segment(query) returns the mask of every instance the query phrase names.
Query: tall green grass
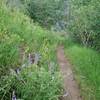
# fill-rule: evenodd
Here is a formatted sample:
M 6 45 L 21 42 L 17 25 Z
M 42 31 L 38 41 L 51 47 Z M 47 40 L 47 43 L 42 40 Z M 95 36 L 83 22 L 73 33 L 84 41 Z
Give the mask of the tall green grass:
M 39 52 L 39 50 L 46 39 L 47 41 L 50 45 L 55 45 L 54 47 L 54 49 L 57 44 L 57 41 L 59 41 L 54 34 L 42 28 L 36 24 L 33 24 L 33 21 L 27 16 L 20 12 L 15 10 L 13 11 L 8 10 L 5 6 L 0 4 L 1 5 L 0 14 L 0 49 L 1 47 L 0 52 L 1 53 L 0 58 L 1 63 L 0 66 L 2 67 L 1 72 L 4 73 L 4 71 L 2 71 L 3 68 L 8 70 L 8 67 L 12 67 L 11 68 L 15 66 L 17 67 L 22 63 L 18 60 L 20 56 L 19 51 L 20 47 L 24 47 L 26 52 Z M 12 60 L 13 58 L 13 62 Z
M 84 47 L 78 46 L 76 44 L 72 44 L 74 45 L 68 46 L 64 45 L 66 46 L 65 51 L 66 55 L 69 59 L 70 62 L 73 66 L 73 71 L 74 71 L 76 76 L 76 80 L 79 82 L 82 95 L 84 99 L 85 100 L 100 100 L 100 76 L 99 78 L 100 72 L 100 54 L 97 52 L 88 48 Z
M 6 8 L 6 6 L 2 3 L 0 3 L 0 100 L 10 100 L 12 96 L 12 92 L 15 90 L 17 94 L 16 95 L 17 99 L 34 100 L 58 100 L 58 99 L 61 94 L 61 82 L 59 76 L 59 72 L 55 54 L 57 45 L 61 41 L 59 36 L 56 36 L 54 33 L 40 27 L 38 24 L 34 23 L 33 22 L 30 18 L 22 13 L 23 12 L 16 11 L 16 9 L 13 9 L 12 11 Z M 38 53 L 42 56 L 41 57 L 39 61 L 39 64 L 34 67 L 29 67 L 29 70 L 27 69 L 21 71 L 20 75 L 16 75 L 19 77 L 18 80 L 15 74 L 15 76 L 11 74 L 11 73 L 10 69 L 14 69 L 19 68 L 24 64 L 20 56 L 21 56 L 21 49 L 23 49 L 23 53 L 24 51 L 27 57 L 29 53 L 36 54 L 34 53 Z M 51 75 L 49 68 L 51 65 L 53 69 L 53 73 Z M 24 80 L 25 84 L 23 84 L 23 80 Z

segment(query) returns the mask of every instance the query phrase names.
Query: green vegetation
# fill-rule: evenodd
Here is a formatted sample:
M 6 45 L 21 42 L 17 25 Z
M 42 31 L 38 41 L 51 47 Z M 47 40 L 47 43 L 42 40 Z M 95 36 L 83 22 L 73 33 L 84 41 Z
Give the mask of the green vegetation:
M 26 68 L 22 70 L 20 74 L 17 75 L 17 77 L 12 75 L 4 77 L 4 78 L 1 82 L 3 83 L 0 83 L 3 86 L 0 89 L 1 93 L 0 91 L 0 96 L 1 100 L 8 100 L 12 98 L 11 95 L 12 95 L 12 91 L 15 91 L 16 93 L 16 98 L 18 99 L 31 100 L 35 99 L 33 100 L 49 100 L 47 99 L 54 100 L 58 100 L 59 95 L 60 97 L 62 87 L 60 86 L 62 86 L 61 81 L 61 77 L 59 73 L 60 72 L 55 72 L 52 76 L 51 73 L 49 71 L 45 70 L 44 66 L 40 68 L 38 67 L 40 66 L 33 65 L 31 66 Z
M 58 98 L 61 94 L 62 92 L 62 88 L 58 66 L 56 62 L 56 57 L 55 53 L 57 45 L 60 41 L 60 37 L 55 37 L 55 34 L 45 29 L 41 28 L 38 24 L 34 24 L 32 20 L 27 16 L 20 12 L 15 9 L 12 11 L 6 8 L 5 4 L 1 3 L 0 6 L 0 54 L 0 100 L 11 100 L 13 91 L 15 91 L 16 95 L 16 98 L 27 100 L 49 100 L 47 99 L 54 100 L 58 100 Z M 40 55 L 39 64 L 37 65 L 29 65 L 28 58 L 29 54 L 34 54 L 37 53 Z M 18 74 L 13 70 L 17 70 L 17 69 L 21 70 L 19 74 Z M 24 63 L 26 68 L 21 68 L 23 67 Z M 25 53 L 24 58 L 23 57 L 23 53 L 24 55 Z M 51 69 L 51 71 L 49 67 L 53 68 Z
M 22 0 L 25 2 L 22 2 L 26 5 L 26 9 L 29 16 L 36 21 L 40 23 L 40 25 L 44 26 L 50 29 L 52 26 L 53 25 L 59 24 L 63 28 L 65 27 L 67 23 L 66 23 L 68 18 L 66 18 L 68 14 L 67 10 L 68 6 L 66 5 L 68 5 L 68 1 L 64 0 L 42 0 L 44 1 L 40 0 Z M 63 26 L 61 25 L 62 23 L 63 25 Z
M 38 66 L 32 66 L 31 68 L 27 68 L 22 71 L 21 73 L 21 77 L 23 77 L 24 82 L 25 80 L 24 84 L 20 82 L 21 83 L 16 82 L 15 84 L 17 85 L 14 85 L 18 87 L 16 87 L 16 91 L 19 95 L 19 97 L 24 99 L 25 100 L 49 100 L 49 99 L 52 100 L 58 100 L 59 95 L 60 96 L 62 87 L 61 86 L 61 77 L 58 72 L 55 72 L 53 76 L 49 73 L 51 72 L 46 71 L 44 67 L 44 66 L 39 69 Z
M 73 70 L 76 76 L 76 80 L 77 80 L 80 86 L 81 91 L 83 98 L 83 100 L 99 100 L 100 98 L 100 76 L 99 78 L 100 72 L 100 54 L 95 51 L 92 50 L 88 48 L 79 46 L 73 43 L 72 44 L 69 40 L 69 44 L 66 45 L 65 43 L 65 52 L 67 57 L 69 57 L 70 64 L 71 62 L 73 65 Z
M 61 95 L 62 95 L 63 91 L 62 79 L 57 62 L 56 53 L 56 49 L 58 45 L 65 45 L 65 53 L 73 67 L 73 71 L 78 82 L 80 87 L 82 96 L 84 100 L 100 100 L 100 55 L 100 28 L 99 30 L 100 24 L 100 0 L 70 0 L 72 1 L 66 0 L 0 0 L 0 100 L 11 100 L 15 94 L 17 99 L 30 100 L 58 100 Z M 36 58 L 38 58 L 38 63 L 34 65 L 35 59 L 35 55 L 37 55 Z M 61 30 L 64 30 L 64 33 L 61 33 Z M 60 31 L 58 33 L 53 31 Z M 31 55 L 32 57 L 32 64 L 31 61 Z M 21 70 L 18 73 L 17 70 Z M 52 31 L 49 30 L 52 29 Z
M 100 1 L 98 0 L 72 0 L 70 4 L 71 6 L 70 24 L 69 29 L 71 36 L 76 40 L 85 46 L 91 47 L 96 49 L 96 50 L 100 51 L 100 27 L 99 29 L 100 25 Z
M 100 1 L 98 0 L 71 0 L 70 3 L 71 8 L 70 19 L 69 24 L 70 24 L 68 29 L 69 29 L 70 36 L 72 40 L 67 39 L 64 44 L 65 44 L 65 48 L 66 56 L 68 56 L 70 60 L 70 61 L 73 65 L 73 71 L 75 71 L 76 76 L 76 80 L 79 82 L 81 90 L 82 95 L 84 100 L 99 100 L 100 98 L 100 77 L 99 79 L 100 71 L 100 53 L 99 55 L 100 49 L 100 27 L 99 29 L 100 23 L 100 11 L 99 13 L 100 7 Z M 76 44 L 71 41 L 77 42 L 77 44 Z M 93 50 L 94 48 L 96 51 Z M 91 49 L 89 48 L 92 48 L 92 51 Z M 81 47 L 80 45 L 81 43 Z

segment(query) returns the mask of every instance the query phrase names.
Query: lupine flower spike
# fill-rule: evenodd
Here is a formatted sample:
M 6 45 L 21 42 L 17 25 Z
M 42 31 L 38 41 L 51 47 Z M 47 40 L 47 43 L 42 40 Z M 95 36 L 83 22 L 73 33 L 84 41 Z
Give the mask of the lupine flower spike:
M 12 100 L 18 100 L 16 98 L 15 91 L 13 91 L 12 96 Z

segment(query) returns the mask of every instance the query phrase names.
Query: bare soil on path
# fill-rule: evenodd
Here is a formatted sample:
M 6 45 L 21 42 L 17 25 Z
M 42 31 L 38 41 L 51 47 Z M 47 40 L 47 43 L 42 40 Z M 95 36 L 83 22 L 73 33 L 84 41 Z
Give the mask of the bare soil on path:
M 63 83 L 65 92 L 64 94 L 61 98 L 61 100 L 82 100 L 81 95 L 80 97 L 80 92 L 77 82 L 75 81 L 74 76 L 72 71 L 71 66 L 64 54 L 64 50 L 63 46 L 59 46 L 57 49 L 57 57 L 60 68 L 60 70 L 64 80 L 64 85 Z

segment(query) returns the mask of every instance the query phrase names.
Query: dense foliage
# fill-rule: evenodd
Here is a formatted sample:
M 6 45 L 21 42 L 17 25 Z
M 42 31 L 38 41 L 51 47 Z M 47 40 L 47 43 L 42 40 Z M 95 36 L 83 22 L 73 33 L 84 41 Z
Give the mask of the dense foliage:
M 41 24 L 41 25 L 46 27 L 49 28 L 52 26 L 50 25 L 54 25 L 58 24 L 60 28 L 64 29 L 65 26 L 66 28 L 67 20 L 68 11 L 67 13 L 68 5 L 67 0 L 30 0 L 26 2 L 23 3 L 27 5 L 26 6 L 29 16 L 33 19 Z
M 16 98 L 27 100 L 45 100 L 49 99 L 53 100 L 57 100 L 61 94 L 61 84 L 60 77 L 55 55 L 56 47 L 59 41 L 59 36 L 55 38 L 55 34 L 42 28 L 36 24 L 34 24 L 32 20 L 27 16 L 13 8 L 13 10 L 11 10 L 6 8 L 5 3 L 1 3 L 4 1 L 0 1 L 0 49 L 0 100 L 11 100 L 11 99 L 13 95 L 13 91 L 15 91 Z M 38 53 L 40 56 L 38 65 L 30 65 L 30 59 L 28 58 L 29 54 L 33 55 Z M 15 72 L 20 69 L 19 74 Z M 52 69 L 50 68 L 48 67 L 52 67 Z
M 100 39 L 99 41 L 100 37 L 100 1 L 98 0 L 73 0 L 70 2 L 71 8 L 71 12 L 70 23 L 70 27 L 69 29 L 71 33 L 72 37 L 74 37 L 74 39 L 75 39 L 79 42 L 86 46 L 93 47 L 99 51 L 100 49 Z
M 80 86 L 81 92 L 83 99 L 88 100 L 100 100 L 100 77 L 99 79 L 100 71 L 100 56 L 98 52 L 96 52 L 100 50 L 100 10 L 100 0 L 43 0 L 0 0 L 0 100 L 11 100 L 14 95 L 17 99 L 30 100 L 58 100 L 62 95 L 63 91 L 62 82 L 62 78 L 60 75 L 56 57 L 56 50 L 57 46 L 63 43 L 65 47 L 65 52 L 70 61 L 73 65 L 73 71 L 75 71 L 76 79 Z M 97 51 L 91 50 L 91 49 L 86 47 L 96 48 Z M 73 43 L 73 41 L 77 41 L 78 44 Z M 67 32 L 62 33 L 61 29 Z M 54 31 L 59 31 L 59 33 L 52 32 Z M 53 31 L 48 30 L 46 29 L 52 29 Z M 87 46 L 82 48 L 82 45 Z M 37 60 L 35 63 L 35 59 Z M 64 34 L 68 33 L 70 34 Z

